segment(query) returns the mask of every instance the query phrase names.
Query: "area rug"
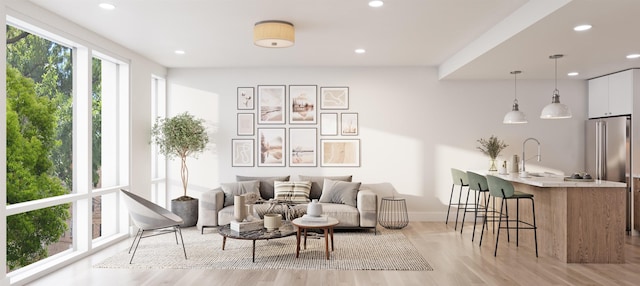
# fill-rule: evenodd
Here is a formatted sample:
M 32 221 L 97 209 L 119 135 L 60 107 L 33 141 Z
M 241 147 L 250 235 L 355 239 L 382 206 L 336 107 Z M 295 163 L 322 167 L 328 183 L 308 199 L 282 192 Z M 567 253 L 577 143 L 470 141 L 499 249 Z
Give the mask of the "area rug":
M 295 235 L 278 239 L 256 241 L 255 263 L 252 263 L 252 241 L 227 239 L 225 250 L 221 250 L 222 236 L 217 233 L 215 229 L 207 229 L 203 235 L 195 228 L 182 229 L 188 259 L 185 260 L 182 247 L 175 244 L 174 235 L 167 234 L 143 239 L 138 248 L 132 264 L 129 264 L 130 255 L 127 249 L 93 266 L 103 268 L 151 269 L 293 269 L 366 270 L 431 271 L 433 269 L 426 260 L 400 231 L 382 229 L 376 236 L 371 232 L 347 232 L 337 231 L 334 235 L 334 251 L 330 253 L 330 260 L 326 260 L 324 238 L 308 238 L 306 250 L 302 249 L 299 258 L 295 258 L 296 242 Z

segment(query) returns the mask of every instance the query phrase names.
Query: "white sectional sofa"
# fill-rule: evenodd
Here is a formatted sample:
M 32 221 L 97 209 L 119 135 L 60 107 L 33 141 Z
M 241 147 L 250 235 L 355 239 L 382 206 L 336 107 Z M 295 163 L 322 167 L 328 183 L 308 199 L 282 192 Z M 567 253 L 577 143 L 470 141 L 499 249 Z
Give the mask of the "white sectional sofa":
M 340 222 L 336 228 L 371 228 L 376 229 L 377 223 L 378 199 L 376 193 L 370 190 L 362 188 L 360 183 L 352 183 L 352 176 L 299 176 L 297 182 L 311 182 L 311 188 L 309 192 L 309 199 L 319 199 L 323 210 L 323 214 L 336 218 Z M 223 186 L 204 193 L 201 197 L 199 203 L 199 215 L 197 226 L 200 230 L 207 227 L 214 227 L 229 224 L 233 217 L 234 208 L 229 199 L 231 194 L 227 193 L 227 202 L 225 207 L 225 194 Z M 266 200 L 274 198 L 274 181 L 290 181 L 291 176 L 273 177 L 258 177 L 236 176 L 237 182 L 250 182 L 259 181 L 259 191 L 261 199 Z M 302 203 L 294 207 L 306 209 L 306 204 Z M 324 184 L 325 178 L 329 182 L 327 188 Z M 349 189 L 357 187 L 355 191 Z

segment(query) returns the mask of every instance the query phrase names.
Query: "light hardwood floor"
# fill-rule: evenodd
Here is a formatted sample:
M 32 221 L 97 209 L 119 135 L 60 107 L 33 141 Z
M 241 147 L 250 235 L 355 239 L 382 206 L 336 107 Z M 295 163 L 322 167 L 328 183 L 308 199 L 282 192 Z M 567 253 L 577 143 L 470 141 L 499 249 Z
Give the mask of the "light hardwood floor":
M 128 247 L 128 242 L 121 243 L 36 281 L 30 285 L 235 285 L 392 285 L 396 286 L 407 285 L 636 285 L 640 279 L 640 237 L 626 237 L 625 251 L 626 264 L 565 264 L 556 259 L 542 256 L 536 259 L 534 249 L 523 247 L 516 248 L 514 239 L 508 244 L 506 236 L 502 233 L 497 257 L 493 256 L 495 242 L 493 234 L 485 235 L 482 247 L 478 246 L 479 230 L 475 242 L 471 242 L 472 224 L 465 224 L 464 232 L 454 231 L 452 221 L 447 226 L 442 222 L 411 222 L 408 227 L 400 230 L 406 235 L 435 270 L 422 272 L 400 271 L 344 271 L 254 270 L 137 270 L 92 268 L 92 265 Z M 522 231 L 521 236 L 532 235 L 531 231 Z M 339 251 L 339 237 L 336 237 L 336 251 Z

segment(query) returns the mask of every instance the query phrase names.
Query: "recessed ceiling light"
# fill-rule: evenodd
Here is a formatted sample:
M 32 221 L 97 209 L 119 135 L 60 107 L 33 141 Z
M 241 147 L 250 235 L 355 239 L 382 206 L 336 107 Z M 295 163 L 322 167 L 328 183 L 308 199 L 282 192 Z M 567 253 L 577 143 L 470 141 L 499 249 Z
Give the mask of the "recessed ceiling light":
M 359 54 L 363 54 L 367 51 L 364 49 L 357 49 L 356 48 L 355 53 Z
M 576 76 L 580 74 L 577 72 L 570 72 L 566 75 L 571 76 Z
M 381 0 L 371 0 L 373 1 L 369 1 L 368 5 L 371 7 L 380 7 L 384 5 L 384 2 Z
M 104 2 L 106 3 L 101 3 L 100 2 L 99 7 L 105 10 L 113 10 L 115 9 L 115 5 L 111 4 L 112 3 L 108 3 Z
M 184 55 L 185 53 L 185 51 L 183 50 L 175 50 L 174 53 L 180 55 Z
M 628 59 L 633 59 L 640 58 L 640 54 L 630 54 L 625 57 Z
M 579 25 L 575 27 L 574 26 L 574 31 L 584 31 L 588 30 L 592 28 L 592 26 L 588 24 L 583 24 L 585 25 Z

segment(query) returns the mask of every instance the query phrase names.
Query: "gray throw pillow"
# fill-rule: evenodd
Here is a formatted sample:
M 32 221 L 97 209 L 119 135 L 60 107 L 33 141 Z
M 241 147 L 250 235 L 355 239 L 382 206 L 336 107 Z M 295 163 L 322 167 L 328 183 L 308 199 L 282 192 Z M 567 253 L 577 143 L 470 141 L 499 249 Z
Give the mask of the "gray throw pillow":
M 323 193 L 323 189 L 324 179 L 328 179 L 336 181 L 352 182 L 352 175 L 344 176 L 306 176 L 300 175 L 299 177 L 301 181 L 311 181 L 312 184 L 309 196 L 310 199 L 319 199 Z
M 344 204 L 356 207 L 356 203 L 357 193 L 359 190 L 361 183 L 359 182 L 351 182 L 337 181 L 325 179 L 323 183 L 323 190 L 319 202 L 324 203 L 329 203 Z
M 253 181 L 255 180 L 260 181 L 260 195 L 263 200 L 268 200 L 274 197 L 274 181 L 289 181 L 290 176 L 281 176 L 267 177 L 243 176 L 237 175 L 235 180 L 239 182 L 242 181 Z
M 246 182 L 241 182 L 225 183 L 221 184 L 221 188 L 224 193 L 224 207 L 230 206 L 234 204 L 234 196 L 239 195 L 243 195 L 248 194 L 247 199 L 255 201 L 259 195 L 259 191 L 260 181 L 244 181 Z M 246 203 L 251 203 L 250 201 Z

